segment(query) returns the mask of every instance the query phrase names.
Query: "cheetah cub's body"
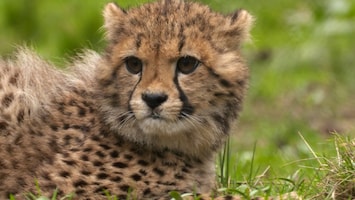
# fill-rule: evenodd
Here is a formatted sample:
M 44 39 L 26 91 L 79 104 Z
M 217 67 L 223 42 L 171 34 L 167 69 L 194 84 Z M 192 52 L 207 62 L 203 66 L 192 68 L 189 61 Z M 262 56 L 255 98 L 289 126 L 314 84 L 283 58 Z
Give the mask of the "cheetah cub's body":
M 66 71 L 60 71 L 28 50 L 21 49 L 12 60 L 0 60 L 0 199 L 9 198 L 10 193 L 21 200 L 27 192 L 36 193 L 36 181 L 44 195 L 50 196 L 57 187 L 59 196 L 74 193 L 78 199 L 106 199 L 105 191 L 124 199 L 129 196 L 140 199 L 167 199 L 169 191 L 210 193 L 215 186 L 214 156 L 228 135 L 230 127 L 237 117 L 247 85 L 248 71 L 240 55 L 239 46 L 248 34 L 251 18 L 247 12 L 242 10 L 226 16 L 211 11 L 208 7 L 195 3 L 186 3 L 176 0 L 164 0 L 125 11 L 112 4 L 108 4 L 104 10 L 105 26 L 107 31 L 108 47 L 103 56 L 93 52 L 86 52 Z

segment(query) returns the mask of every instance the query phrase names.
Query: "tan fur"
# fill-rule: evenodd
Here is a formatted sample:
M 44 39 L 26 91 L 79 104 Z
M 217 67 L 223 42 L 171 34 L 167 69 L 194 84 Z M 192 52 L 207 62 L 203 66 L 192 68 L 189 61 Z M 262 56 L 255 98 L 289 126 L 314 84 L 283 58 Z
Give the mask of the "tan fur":
M 20 200 L 25 192 L 35 191 L 35 179 L 45 195 L 50 195 L 58 187 L 59 197 L 72 192 L 77 194 L 77 199 L 105 199 L 104 189 L 124 199 L 132 189 L 132 196 L 139 198 L 167 199 L 169 191 L 211 193 L 215 187 L 214 160 L 216 152 L 228 136 L 231 127 L 237 118 L 247 88 L 248 70 L 240 54 L 240 44 L 247 39 L 253 18 L 244 9 L 227 16 L 212 11 L 206 6 L 200 4 L 173 0 L 164 0 L 125 11 L 111 3 L 106 6 L 104 12 L 106 35 L 108 42 L 107 50 L 103 55 L 90 51 L 84 53 L 64 70 L 59 70 L 27 49 L 20 49 L 14 58 L 0 61 L 0 169 L 0 199 L 7 198 L 9 194 L 15 194 Z M 201 62 L 192 73 L 184 74 L 177 69 L 178 60 L 190 55 Z M 133 75 L 126 68 L 126 60 L 133 56 L 137 58 L 143 63 L 142 72 Z M 165 95 L 167 99 L 152 109 L 143 95 Z

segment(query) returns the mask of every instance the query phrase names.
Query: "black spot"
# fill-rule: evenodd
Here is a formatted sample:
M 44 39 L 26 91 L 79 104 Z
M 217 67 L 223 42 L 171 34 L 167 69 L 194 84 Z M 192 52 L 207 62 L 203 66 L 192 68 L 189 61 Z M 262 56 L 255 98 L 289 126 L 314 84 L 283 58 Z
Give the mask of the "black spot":
M 21 177 L 20 177 L 16 179 L 16 183 L 22 186 L 25 186 L 26 184 L 25 179 Z M 44 178 L 46 178 L 46 180 L 50 180 L 49 176 Z
M 73 152 L 77 152 L 81 150 L 78 148 L 71 148 L 70 151 Z
M 184 179 L 184 176 L 180 174 L 176 174 L 173 176 L 177 179 L 182 180 Z
M 132 147 L 130 150 L 130 151 L 135 153 L 139 155 L 141 155 L 145 153 L 145 150 L 142 148 Z
M 66 171 L 61 171 L 59 174 L 60 176 L 66 178 L 70 176 L 70 173 Z
M 84 108 L 80 107 L 78 107 L 78 113 L 79 117 L 84 117 L 86 114 L 86 110 Z
M 99 136 L 95 135 L 94 135 L 90 138 L 95 141 L 100 141 L 101 139 Z
M 234 199 L 233 196 L 227 195 L 228 196 L 224 196 L 224 200 L 233 200 Z
M 126 168 L 129 166 L 127 164 L 120 162 L 116 162 L 111 165 L 117 168 Z
M 132 177 L 131 178 L 135 181 L 140 181 L 142 177 L 140 177 L 142 176 L 138 174 L 134 174 L 130 176 Z
M 86 190 L 81 189 L 77 189 L 75 192 L 76 195 L 80 195 L 88 192 L 84 191 Z
M 74 91 L 75 93 L 82 97 L 84 97 L 88 94 L 86 90 L 84 89 L 82 89 L 78 91 Z
M 214 95 L 216 97 L 220 97 L 227 96 L 227 94 L 225 93 L 219 92 L 215 92 Z
M 96 160 L 96 161 L 93 162 L 94 166 L 99 167 L 97 166 L 102 166 L 104 164 L 101 162 Z
M 223 86 L 228 88 L 232 86 L 232 84 L 228 81 L 220 77 L 220 75 L 218 75 L 215 71 L 214 72 L 212 68 L 208 68 L 209 73 L 214 77 L 218 79 L 219 79 L 220 84 Z
M 172 153 L 178 157 L 180 157 L 180 158 L 184 156 L 184 154 L 178 151 L 172 151 Z
M 88 183 L 83 180 L 77 180 L 79 181 L 75 181 L 73 184 L 73 185 L 75 188 L 80 187 L 82 187 L 88 185 Z
M 163 159 L 165 158 L 165 156 L 164 152 L 160 151 L 155 151 L 153 152 L 158 158 Z
M 195 158 L 193 159 L 194 161 L 195 162 L 199 164 L 203 164 L 202 160 L 198 158 Z
M 158 168 L 153 168 L 153 172 L 154 172 L 160 176 L 164 176 L 165 174 L 166 173 L 162 170 Z
M 65 114 L 65 111 L 64 113 L 65 109 L 65 104 L 62 102 L 57 102 L 58 108 L 57 108 L 60 113 Z
M 225 122 L 225 118 L 218 114 L 213 114 L 212 116 L 214 120 L 220 124 L 221 125 L 223 125 Z
M 108 150 L 111 148 L 107 145 L 105 144 L 100 144 L 99 147 L 100 145 L 103 149 Z
M 190 168 L 191 170 L 192 166 L 192 165 L 188 163 L 185 163 L 185 167 Z
M 138 160 L 138 164 L 142 166 L 148 166 L 149 163 L 147 161 L 143 160 Z
M 80 172 L 82 173 L 82 174 L 86 176 L 93 174 L 89 171 L 84 170 Z
M 6 94 L 2 100 L 2 104 L 4 108 L 6 108 L 10 106 L 14 99 L 14 95 L 11 93 L 7 94 Z
M 157 180 L 157 184 L 162 185 L 173 186 L 177 184 L 174 182 L 164 181 L 166 182 L 158 181 Z
M 108 174 L 104 173 L 99 173 L 99 175 L 98 173 L 96 177 L 99 179 L 106 179 L 108 176 Z
M 143 35 L 144 34 L 140 33 L 137 35 L 136 42 L 136 48 L 139 49 L 141 45 L 141 42 Z
M 23 122 L 25 113 L 24 110 L 20 110 L 17 115 L 17 122 L 19 123 Z
M 229 29 L 229 30 L 224 32 L 223 36 L 226 37 L 236 37 L 234 36 L 240 35 L 241 29 L 239 28 L 235 28 L 237 29 Z
M 221 129 L 224 134 L 228 134 L 229 132 L 230 127 L 228 122 L 225 118 L 218 114 L 213 114 L 212 116 L 215 121 L 219 124 L 219 128 Z
M 63 126 L 63 129 L 66 130 L 70 128 L 70 125 L 65 123 Z
M 83 150 L 85 152 L 91 152 L 92 150 L 92 148 L 88 147 Z
M 3 121 L 0 121 L 0 130 L 2 130 L 6 129 L 6 128 L 8 125 L 9 124 Z
M 147 195 L 151 193 L 151 192 L 150 188 L 146 188 L 143 192 L 143 195 Z
M 227 87 L 227 88 L 232 86 L 232 84 L 228 81 L 224 79 L 220 79 L 219 81 L 222 86 Z
M 120 186 L 121 191 L 128 192 L 128 191 L 130 188 L 131 187 L 127 185 L 124 185 Z
M 120 182 L 122 179 L 121 177 L 117 176 L 114 177 L 109 180 L 116 182 Z
M 182 170 L 184 172 L 189 173 L 189 169 L 188 169 L 185 167 L 183 167 Z
M 214 107 L 218 105 L 217 104 L 215 100 L 210 100 L 207 102 L 211 105 L 210 106 Z
M 107 191 L 107 187 L 103 186 L 99 186 L 94 192 L 94 193 L 98 193 L 105 194 L 105 191 Z
M 81 158 L 81 160 L 85 161 L 89 161 L 89 157 L 86 155 L 82 155 Z
M 128 160 L 132 160 L 133 158 L 133 156 L 128 154 L 126 154 L 125 153 L 124 158 Z
M 146 176 L 147 174 L 147 172 L 145 170 L 141 169 L 140 168 L 139 172 L 141 175 Z
M 104 97 L 109 100 L 111 106 L 114 107 L 119 107 L 120 105 L 119 99 L 119 95 L 116 93 L 112 93 L 114 94 L 109 94 Z
M 111 152 L 110 151 L 110 156 L 113 158 L 117 158 L 119 155 L 118 151 L 114 150 Z
M 177 166 L 177 163 L 175 162 L 166 161 L 162 161 L 162 165 L 165 166 L 172 167 Z
M 71 135 L 65 135 L 63 139 L 67 145 L 68 143 L 69 145 L 69 141 L 72 139 Z
M 58 126 L 52 124 L 51 126 L 50 124 L 50 128 L 54 131 L 58 131 Z
M 106 156 L 103 152 L 99 151 L 98 151 L 95 153 L 98 157 L 103 158 Z
M 178 36 L 180 40 L 179 39 L 178 48 L 178 52 L 180 53 L 185 44 L 186 36 L 184 34 L 184 26 L 181 25 L 180 28 Z
M 236 22 L 236 18 L 237 20 L 241 11 L 240 9 L 236 11 L 232 14 L 231 21 L 231 25 L 234 25 L 232 24 Z
M 84 133 L 86 133 L 90 131 L 90 127 L 85 125 L 81 125 L 80 128 L 80 130 Z
M 48 144 L 52 151 L 57 153 L 61 152 L 61 148 L 58 147 L 57 143 L 57 139 L 55 137 L 51 137 L 51 138 L 48 143 Z
M 236 97 L 237 100 L 233 102 L 231 101 L 227 102 L 226 107 L 232 110 L 229 110 L 231 111 L 225 113 L 225 115 L 229 117 L 236 118 L 238 116 L 238 112 L 241 108 L 240 107 L 240 103 L 242 100 Z
M 65 162 L 66 164 L 71 166 L 76 164 L 76 162 L 72 160 L 63 160 L 64 164 Z
M 17 72 L 15 75 L 14 73 L 14 77 L 13 75 L 9 80 L 9 83 L 13 85 L 17 86 L 17 83 L 19 75 Z
M 122 146 L 125 142 L 122 138 L 118 137 L 116 139 L 115 145 L 119 147 L 123 147 Z M 105 132 L 100 133 L 103 135 L 107 135 L 107 133 Z

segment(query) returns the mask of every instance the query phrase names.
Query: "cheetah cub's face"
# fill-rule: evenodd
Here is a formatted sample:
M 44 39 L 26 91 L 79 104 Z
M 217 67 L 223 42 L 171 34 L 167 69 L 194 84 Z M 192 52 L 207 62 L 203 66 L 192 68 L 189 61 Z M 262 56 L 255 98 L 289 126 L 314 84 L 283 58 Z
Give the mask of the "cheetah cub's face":
M 102 110 L 106 121 L 111 128 L 119 133 L 133 140 L 147 144 L 164 142 L 167 147 L 185 148 L 184 145 L 203 146 L 210 147 L 219 145 L 229 130 L 230 124 L 237 116 L 246 88 L 248 73 L 239 52 L 239 47 L 242 41 L 247 38 L 252 18 L 246 11 L 242 10 L 226 16 L 211 11 L 208 7 L 195 3 L 172 0 L 164 0 L 125 11 L 113 4 L 108 4 L 104 10 L 105 22 L 109 44 L 105 63 L 99 70 L 99 82 L 102 93 Z

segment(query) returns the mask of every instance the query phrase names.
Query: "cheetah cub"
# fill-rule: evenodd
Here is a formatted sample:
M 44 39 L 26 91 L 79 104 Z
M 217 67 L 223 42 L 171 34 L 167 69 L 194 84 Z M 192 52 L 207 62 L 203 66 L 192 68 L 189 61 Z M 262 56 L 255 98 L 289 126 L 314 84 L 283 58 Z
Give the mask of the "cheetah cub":
M 230 128 L 238 116 L 247 86 L 248 78 L 248 70 L 240 54 L 240 45 L 247 39 L 252 18 L 246 11 L 241 10 L 229 15 L 223 15 L 212 11 L 206 6 L 195 3 L 176 0 L 163 0 L 127 10 L 123 10 L 113 3 L 109 3 L 104 10 L 106 37 L 108 45 L 103 55 L 87 50 L 66 70 L 59 70 L 27 49 L 21 49 L 10 59 L 2 59 L 0 63 L 0 199 L 7 199 L 12 195 L 17 199 L 23 199 L 30 193 L 37 194 L 36 184 L 42 190 L 42 195 L 51 196 L 57 188 L 58 198 L 68 194 L 75 194 L 75 199 L 107 199 L 106 194 L 116 195 L 120 199 L 170 199 L 169 191 L 177 191 L 182 193 L 191 192 L 210 195 L 215 187 L 215 155 L 229 134 Z

